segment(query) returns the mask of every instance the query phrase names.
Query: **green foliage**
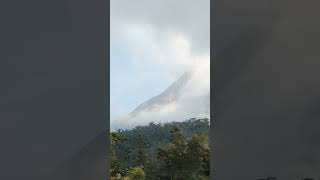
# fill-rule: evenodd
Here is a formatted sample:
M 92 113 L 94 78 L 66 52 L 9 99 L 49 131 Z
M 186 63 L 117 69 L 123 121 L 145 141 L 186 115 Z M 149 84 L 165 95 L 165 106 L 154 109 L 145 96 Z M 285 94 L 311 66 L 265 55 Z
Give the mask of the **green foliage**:
M 121 134 L 117 133 L 111 133 L 110 135 L 111 153 L 111 165 L 110 172 L 112 176 L 118 176 L 119 174 L 122 175 L 125 173 L 123 169 L 121 167 L 119 163 L 121 160 L 125 160 L 125 156 L 121 156 L 118 151 L 115 150 L 118 148 L 115 148 L 123 142 L 126 141 L 126 137 Z
M 171 142 L 163 148 L 159 148 L 158 151 L 158 158 L 159 160 L 164 162 L 165 164 L 166 171 L 168 172 L 168 175 L 174 179 L 179 178 L 183 178 L 183 176 L 185 176 L 187 170 L 188 169 L 184 168 L 187 164 L 186 159 L 186 153 L 187 141 L 182 132 L 182 128 L 180 126 L 176 126 L 169 132 L 171 133 L 171 137 L 170 138 Z
M 154 180 L 157 179 L 157 178 L 161 171 L 161 167 L 164 165 L 161 165 L 156 156 L 156 153 L 152 154 L 151 153 L 149 154 L 144 167 L 145 167 L 146 177 L 146 179 Z
M 128 177 L 130 177 L 130 179 L 135 180 L 145 180 L 145 178 L 146 176 L 142 166 L 138 167 L 134 167 L 129 169 L 128 172 Z
M 137 140 L 136 138 L 135 149 L 136 154 L 135 165 L 138 166 L 144 166 L 147 158 L 146 152 L 147 154 L 147 146 L 144 139 L 142 135 L 138 135 Z
M 207 170 L 207 165 L 209 162 L 209 158 L 206 157 L 208 152 L 208 140 L 207 136 L 194 134 L 190 139 L 186 139 L 183 134 L 182 130 L 178 125 L 172 129 L 171 134 L 171 141 L 168 145 L 163 148 L 159 148 L 158 152 L 158 156 L 159 160 L 164 162 L 166 169 L 167 174 L 173 179 L 186 179 L 194 176 L 199 174 L 208 175 Z
M 118 173 L 125 177 L 132 179 L 135 178 L 142 178 L 149 180 L 164 180 L 168 179 L 173 180 L 184 180 L 193 179 L 202 180 L 209 179 L 210 171 L 210 160 L 209 156 L 210 152 L 208 143 L 209 121 L 208 119 L 190 119 L 183 122 L 174 122 L 163 124 L 157 124 L 151 123 L 147 126 L 139 126 L 130 130 L 121 130 L 111 133 L 112 161 L 111 166 L 112 170 L 111 175 L 115 176 Z
M 210 156 L 209 158 L 210 153 L 208 143 L 208 137 L 203 135 L 194 135 L 189 139 L 186 151 L 186 159 L 189 171 L 190 170 L 196 171 L 200 172 L 205 175 L 209 176 L 210 172 Z

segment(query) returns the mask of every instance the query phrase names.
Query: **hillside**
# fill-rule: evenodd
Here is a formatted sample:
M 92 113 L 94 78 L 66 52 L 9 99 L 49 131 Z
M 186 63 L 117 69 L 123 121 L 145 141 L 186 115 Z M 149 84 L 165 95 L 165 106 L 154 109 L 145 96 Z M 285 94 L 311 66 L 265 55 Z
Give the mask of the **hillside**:
M 146 179 L 165 179 L 169 178 L 178 179 L 200 178 L 207 179 L 209 175 L 209 144 L 208 140 L 209 130 L 209 119 L 197 119 L 193 118 L 182 122 L 173 122 L 161 124 L 150 123 L 146 126 L 138 126 L 129 130 L 120 130 L 111 133 L 111 154 L 112 158 L 111 169 L 111 175 L 114 177 L 121 174 L 123 176 L 130 176 L 132 168 L 139 168 L 133 170 L 145 173 Z

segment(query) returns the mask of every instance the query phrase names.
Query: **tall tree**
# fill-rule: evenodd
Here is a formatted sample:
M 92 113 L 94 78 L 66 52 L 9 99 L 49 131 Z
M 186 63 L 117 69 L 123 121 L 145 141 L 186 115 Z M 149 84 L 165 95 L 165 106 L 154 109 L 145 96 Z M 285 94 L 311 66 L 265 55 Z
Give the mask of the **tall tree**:
M 135 162 L 136 166 L 142 166 L 144 167 L 146 162 L 147 156 L 147 144 L 146 144 L 143 136 L 142 135 L 138 135 L 136 141 L 135 145 L 136 151 L 136 157 Z
M 194 172 L 208 176 L 210 173 L 210 164 L 209 153 L 208 140 L 207 136 L 201 135 L 193 135 L 188 141 L 186 153 L 186 168 L 187 168 L 189 172 Z
M 119 133 L 110 133 L 110 137 L 111 151 L 111 166 L 110 170 L 111 176 L 114 176 L 118 174 L 124 174 L 124 172 L 121 168 L 120 165 L 121 157 L 117 151 L 117 146 L 126 140 L 126 137 L 118 132 Z
M 185 157 L 187 141 L 183 134 L 182 129 L 181 127 L 177 125 L 170 131 L 171 135 L 170 141 L 171 139 L 171 141 L 168 145 L 163 148 L 159 148 L 158 158 L 163 161 L 165 162 L 165 166 L 168 173 L 171 179 L 181 179 L 185 176 L 186 170 L 185 172 L 184 166 L 186 162 L 185 160 L 186 156 Z

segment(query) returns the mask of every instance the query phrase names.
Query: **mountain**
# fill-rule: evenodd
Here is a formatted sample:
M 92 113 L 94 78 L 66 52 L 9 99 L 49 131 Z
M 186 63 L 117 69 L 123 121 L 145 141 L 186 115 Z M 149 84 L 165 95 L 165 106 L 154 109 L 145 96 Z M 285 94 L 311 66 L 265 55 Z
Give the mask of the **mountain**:
M 129 115 L 131 117 L 135 117 L 141 113 L 145 111 L 149 111 L 153 110 L 158 107 L 164 106 L 172 102 L 174 102 L 178 100 L 181 95 L 182 92 L 186 85 L 190 80 L 192 76 L 192 71 L 189 71 L 185 73 L 177 80 L 164 91 L 158 95 L 144 102 L 132 111 Z
M 191 70 L 187 71 L 183 74 L 166 89 L 162 93 L 147 100 L 139 105 L 132 111 L 126 115 L 117 118 L 111 119 L 111 129 L 115 130 L 120 128 L 124 129 L 128 128 L 132 128 L 138 125 L 145 125 L 151 122 L 162 123 L 160 122 L 181 121 L 190 118 L 208 118 L 210 113 L 210 75 L 210 67 L 205 64 L 204 65 L 196 67 Z

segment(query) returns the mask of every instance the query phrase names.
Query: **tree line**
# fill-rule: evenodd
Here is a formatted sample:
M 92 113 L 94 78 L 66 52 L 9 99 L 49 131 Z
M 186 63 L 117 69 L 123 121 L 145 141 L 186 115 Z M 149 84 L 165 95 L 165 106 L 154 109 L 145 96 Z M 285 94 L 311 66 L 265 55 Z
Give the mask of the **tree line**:
M 209 131 L 209 119 L 196 119 L 192 118 L 183 122 L 175 122 L 160 124 L 151 123 L 147 126 L 139 126 L 129 130 L 120 130 L 110 133 L 111 151 L 111 167 L 110 172 L 112 180 L 193 180 L 208 180 L 210 175 L 210 153 L 208 137 Z

